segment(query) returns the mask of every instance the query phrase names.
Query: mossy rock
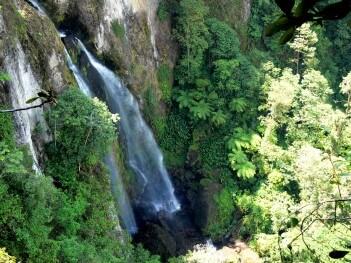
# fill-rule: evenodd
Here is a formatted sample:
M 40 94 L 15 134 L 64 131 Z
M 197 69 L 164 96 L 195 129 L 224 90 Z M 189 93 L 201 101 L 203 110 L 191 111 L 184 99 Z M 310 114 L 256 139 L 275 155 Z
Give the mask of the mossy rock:
M 21 0 L 17 8 L 12 1 L 6 1 L 2 8 L 5 26 L 10 33 L 4 41 L 4 49 L 12 49 L 18 39 L 36 76 L 36 80 L 41 80 L 41 85 L 43 89 L 49 90 L 53 89 L 58 92 L 63 90 L 66 86 L 76 83 L 66 64 L 64 47 L 54 25 L 47 17 L 38 15 L 35 9 L 25 2 Z M 16 30 L 11 30 L 15 26 Z

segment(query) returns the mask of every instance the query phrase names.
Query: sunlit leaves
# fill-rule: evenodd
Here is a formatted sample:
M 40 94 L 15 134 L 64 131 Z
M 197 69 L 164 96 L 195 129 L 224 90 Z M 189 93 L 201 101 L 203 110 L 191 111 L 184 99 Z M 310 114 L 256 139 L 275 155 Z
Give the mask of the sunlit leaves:
M 330 87 L 329 86 L 328 80 L 318 71 L 313 69 L 308 69 L 303 73 L 303 78 L 301 82 L 302 87 L 311 91 L 313 95 L 320 98 L 320 99 L 325 100 L 333 93 Z
M 232 169 L 237 172 L 237 175 L 242 178 L 248 179 L 253 177 L 256 172 L 256 167 L 249 159 L 248 154 L 244 151 L 254 151 L 259 144 L 261 138 L 256 134 L 249 130 L 245 130 L 241 128 L 235 128 L 233 135 L 229 141 L 228 146 L 231 151 L 228 156 Z
M 16 263 L 16 258 L 12 256 L 11 256 L 7 253 L 5 248 L 0 248 L 0 262 L 7 263 Z M 1 7 L 0 9 L 1 11 Z
M 268 99 L 267 97 L 269 109 L 273 118 L 284 118 L 285 116 L 284 114 L 291 108 L 297 89 L 299 86 L 299 77 L 293 74 L 291 70 L 285 69 L 280 77 L 270 80 L 267 84 L 268 88 Z
M 341 251 L 346 251 L 344 242 L 340 238 L 335 229 L 342 229 L 342 233 L 348 238 L 350 234 L 346 227 L 338 222 L 339 218 L 344 224 L 345 214 L 349 214 L 349 205 L 344 204 L 342 209 L 333 205 L 319 206 L 322 201 L 348 196 L 350 190 L 348 177 L 341 176 L 350 172 L 345 161 L 347 150 L 350 144 L 343 133 L 349 134 L 346 122 L 346 111 L 334 108 L 329 102 L 332 92 L 327 80 L 321 73 L 313 68 L 313 64 L 307 63 L 300 76 L 293 75 L 291 70 L 276 70 L 272 64 L 266 64 L 267 73 L 264 87 L 267 97 L 267 104 L 262 109 L 268 110 L 267 115 L 263 117 L 264 137 L 259 148 L 260 156 L 263 160 L 263 169 L 269 178 L 260 189 L 255 204 L 268 211 L 268 215 L 272 220 L 272 231 L 279 237 L 280 255 L 275 255 L 273 249 L 269 248 L 266 252 L 268 262 L 274 262 L 279 259 L 281 255 L 288 260 L 292 259 L 303 262 L 329 262 L 330 243 Z M 296 51 L 314 59 L 314 50 L 309 49 L 311 41 L 302 37 L 300 43 L 295 44 Z M 304 240 L 301 240 L 301 230 L 311 225 L 310 229 L 304 231 Z M 312 213 L 317 205 L 317 212 Z M 319 218 L 327 218 L 320 222 Z M 258 243 L 265 243 L 263 239 Z M 272 195 L 276 199 L 270 199 Z M 284 193 L 288 198 L 283 197 Z
M 255 175 L 256 171 L 256 166 L 252 163 L 247 160 L 240 159 L 236 159 L 240 154 L 239 158 L 243 157 L 243 155 L 241 153 L 237 154 L 233 153 L 235 154 L 229 154 L 230 163 L 233 170 L 237 172 L 238 177 L 245 179 L 249 179 L 253 177 Z
M 311 25 L 309 23 L 305 23 L 307 24 L 303 24 L 300 28 L 298 28 L 293 40 L 287 44 L 291 48 L 296 52 L 297 52 L 298 57 L 293 59 L 293 61 L 298 64 L 297 65 L 301 62 L 299 61 L 302 57 L 304 65 L 307 65 L 311 67 L 316 65 L 317 64 L 317 60 L 315 57 L 316 47 L 315 47 L 318 40 L 317 34 L 311 29 Z M 290 33 L 287 30 L 285 34 Z
M 347 76 L 343 77 L 343 79 L 340 85 L 341 92 L 346 95 L 351 95 L 351 71 Z

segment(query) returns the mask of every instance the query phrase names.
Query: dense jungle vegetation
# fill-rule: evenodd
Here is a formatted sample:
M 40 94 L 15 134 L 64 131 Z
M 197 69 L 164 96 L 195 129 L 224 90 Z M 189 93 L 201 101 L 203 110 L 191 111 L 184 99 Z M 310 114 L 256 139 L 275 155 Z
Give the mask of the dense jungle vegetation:
M 168 113 L 151 122 L 169 168 L 175 170 L 189 170 L 200 179 L 182 178 L 194 187 L 198 185 L 209 188 L 214 185 L 221 187 L 213 198 L 216 208 L 202 232 L 216 242 L 224 242 L 229 237 L 244 240 L 266 262 L 337 262 L 349 262 L 351 246 L 351 121 L 351 29 L 347 24 L 350 17 L 320 25 L 304 24 L 296 30 L 294 37 L 286 45 L 280 45 L 277 37 L 263 38 L 264 26 L 276 19 L 281 11 L 268 0 L 256 0 L 252 2 L 251 15 L 247 25 L 223 11 L 227 8 L 208 0 L 162 0 L 158 9 L 158 20 L 172 20 L 173 36 L 179 46 L 177 63 L 173 73 L 165 64 L 159 66 L 159 79 Z M 116 125 L 119 116 L 111 114 L 103 102 L 85 97 L 77 88 L 72 87 L 63 93 L 46 115 L 47 122 L 53 132 L 53 140 L 44 148 L 47 158 L 43 177 L 32 171 L 27 149 L 16 146 L 13 120 L 9 114 L 0 114 L 0 248 L 0 262 L 81 262 L 115 262 L 160 263 L 160 256 L 152 256 L 146 249 L 131 244 L 130 237 L 117 228 L 107 172 L 102 160 L 116 139 Z M 170 259 L 170 263 L 197 262 L 190 251 L 186 256 Z M 3 85 L 10 76 L 1 75 L 0 80 Z M 226 4 L 235 6 L 238 0 L 227 0 Z
M 231 20 L 213 7 L 208 1 L 194 0 L 183 0 L 178 4 L 169 0 L 164 7 L 174 11 L 174 34 L 179 44 L 180 54 L 174 74 L 175 82 L 172 92 L 171 110 L 166 121 L 166 128 L 161 130 L 161 145 L 167 154 L 169 166 L 181 167 L 192 162 L 193 172 L 202 174 L 201 185 L 221 184 L 222 189 L 215 197 L 217 211 L 204 231 L 214 240 L 219 240 L 231 233 L 248 241 L 265 262 L 333 262 L 333 258 L 345 256 L 342 251 L 349 251 L 351 238 L 350 225 L 350 195 L 351 127 L 350 123 L 351 91 L 350 42 L 351 32 L 346 19 L 327 23 L 321 26 L 306 23 L 298 28 L 292 40 L 285 45 L 279 45 L 279 36 L 272 38 L 262 38 L 263 27 L 273 21 L 282 12 L 268 1 L 253 1 L 252 12 L 247 28 L 242 28 L 239 22 L 231 26 Z M 247 29 L 247 38 L 241 34 Z M 188 160 L 183 156 L 188 153 Z

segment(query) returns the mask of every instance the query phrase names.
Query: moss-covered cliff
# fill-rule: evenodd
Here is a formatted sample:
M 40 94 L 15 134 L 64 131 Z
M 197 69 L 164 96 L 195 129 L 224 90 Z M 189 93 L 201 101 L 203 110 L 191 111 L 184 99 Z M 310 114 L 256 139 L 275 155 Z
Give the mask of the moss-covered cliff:
M 6 84 L 1 86 L 0 94 L 1 92 L 2 103 L 10 107 L 23 107 L 27 105 L 26 101 L 36 96 L 41 89 L 53 92 L 57 94 L 61 92 L 66 87 L 75 82 L 66 65 L 64 47 L 53 24 L 47 17 L 39 15 L 29 4 L 22 0 L 12 1 L 1 1 L 0 20 L 1 33 L 0 40 L 0 65 L 1 71 L 6 72 L 10 75 L 10 81 Z M 28 144 L 31 152 L 36 163 L 42 163 L 44 157 L 43 152 L 43 146 L 50 138 L 50 134 L 45 123 L 42 109 L 36 109 L 31 112 L 19 112 L 15 114 L 17 139 L 20 144 Z

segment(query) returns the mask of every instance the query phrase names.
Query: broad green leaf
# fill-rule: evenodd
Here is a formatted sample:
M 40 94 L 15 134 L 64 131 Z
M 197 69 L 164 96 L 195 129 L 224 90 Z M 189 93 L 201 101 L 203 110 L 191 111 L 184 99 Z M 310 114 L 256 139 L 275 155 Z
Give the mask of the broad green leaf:
M 227 119 L 227 115 L 225 114 L 220 110 L 218 111 L 213 113 L 211 120 L 215 125 L 219 126 L 225 124 Z
M 282 11 L 286 14 L 290 14 L 293 7 L 294 7 L 295 1 L 293 0 L 275 0 L 276 3 Z
M 41 98 L 39 97 L 34 97 L 29 99 L 25 102 L 28 104 L 29 104 Z
M 201 102 L 194 102 L 192 107 L 190 107 L 190 112 L 197 118 L 202 119 L 206 119 L 210 114 L 211 113 L 211 109 L 210 105 L 203 100 L 199 101 Z
M 340 259 L 345 257 L 349 252 L 350 251 L 334 250 L 329 253 L 329 257 L 330 257 L 334 259 Z
M 244 98 L 235 98 L 230 102 L 229 107 L 233 112 L 237 112 L 239 113 L 244 112 L 248 104 L 247 100 Z

